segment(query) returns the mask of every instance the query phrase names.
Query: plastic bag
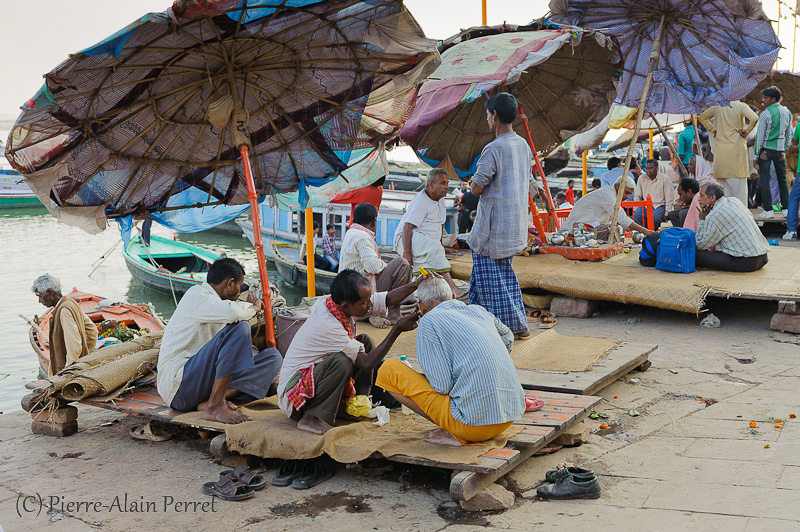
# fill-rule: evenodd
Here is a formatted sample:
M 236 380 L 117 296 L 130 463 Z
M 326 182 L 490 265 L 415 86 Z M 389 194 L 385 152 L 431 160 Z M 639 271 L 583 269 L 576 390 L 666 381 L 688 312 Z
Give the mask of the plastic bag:
M 365 395 L 358 395 L 348 399 L 346 405 L 346 413 L 355 417 L 366 417 L 372 408 L 372 403 L 370 397 Z
M 706 328 L 716 328 L 721 326 L 721 321 L 712 313 L 711 313 L 700 322 L 700 326 Z
M 377 421 L 373 422 L 373 424 L 380 427 L 390 422 L 390 414 L 389 409 L 384 406 L 379 405 L 371 409 L 366 417 L 373 418 L 377 418 Z

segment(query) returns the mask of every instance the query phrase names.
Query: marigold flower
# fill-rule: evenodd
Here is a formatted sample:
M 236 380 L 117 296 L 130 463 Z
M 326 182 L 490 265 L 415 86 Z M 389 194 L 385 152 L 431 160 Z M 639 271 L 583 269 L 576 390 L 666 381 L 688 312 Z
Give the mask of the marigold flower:
M 757 428 L 757 423 L 753 421 L 752 420 L 749 424 L 750 428 Z

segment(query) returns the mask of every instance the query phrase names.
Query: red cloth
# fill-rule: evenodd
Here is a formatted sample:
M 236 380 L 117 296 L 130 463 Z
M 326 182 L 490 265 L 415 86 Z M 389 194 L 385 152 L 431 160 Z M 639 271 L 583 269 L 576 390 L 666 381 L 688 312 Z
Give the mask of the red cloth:
M 575 194 L 574 189 L 568 188 L 566 191 L 566 201 L 573 205 L 574 207 L 575 201 Z
M 379 211 L 383 192 L 383 187 L 367 186 L 365 187 L 335 196 L 330 203 L 345 204 L 351 204 L 351 220 L 355 206 L 361 203 L 368 203 L 372 205 Z
M 355 320 L 344 313 L 340 306 L 333 302 L 332 297 L 328 296 L 325 301 L 328 311 L 340 322 L 347 332 L 350 338 L 355 338 Z

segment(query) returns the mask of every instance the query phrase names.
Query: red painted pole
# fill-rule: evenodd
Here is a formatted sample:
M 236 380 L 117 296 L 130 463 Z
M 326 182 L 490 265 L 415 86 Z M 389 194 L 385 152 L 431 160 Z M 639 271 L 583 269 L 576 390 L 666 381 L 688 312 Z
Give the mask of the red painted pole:
M 272 314 L 271 295 L 260 227 L 260 219 L 257 202 L 257 196 L 249 158 L 249 150 L 247 145 L 241 145 L 240 150 L 245 176 L 251 210 L 255 247 L 257 256 L 259 275 L 262 291 L 262 299 L 264 307 L 265 324 L 267 341 L 267 347 L 272 347 L 276 346 Z
M 551 213 L 555 211 L 555 208 L 547 182 L 544 171 L 537 153 L 528 124 L 527 118 L 521 105 L 519 105 L 519 110 L 531 149 L 532 150 L 536 168 L 541 176 L 545 192 L 546 201 L 550 208 Z M 553 213 L 551 216 L 553 219 L 556 229 L 560 229 L 560 222 L 557 217 Z

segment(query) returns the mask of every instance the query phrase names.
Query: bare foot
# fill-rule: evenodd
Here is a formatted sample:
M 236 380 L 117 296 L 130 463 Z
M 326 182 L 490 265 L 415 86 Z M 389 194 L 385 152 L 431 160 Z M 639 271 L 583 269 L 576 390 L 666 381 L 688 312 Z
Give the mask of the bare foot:
M 440 429 L 435 429 L 428 432 L 424 435 L 423 440 L 427 442 L 458 447 L 463 445 L 455 439 L 451 434 L 443 429 L 439 428 Z
M 305 414 L 297 424 L 297 428 L 312 433 L 321 435 L 332 429 L 333 427 L 315 416 Z
M 208 400 L 202 402 L 197 406 L 197 410 L 200 411 L 204 411 L 208 403 Z M 238 406 L 233 403 L 229 401 L 226 401 L 226 402 L 228 406 L 231 410 L 238 410 Z
M 207 403 L 203 409 L 202 418 L 207 420 L 216 421 L 222 423 L 236 424 L 252 420 L 251 418 L 240 412 L 236 411 L 235 406 L 232 408 L 230 403 L 226 401 L 223 405 L 214 405 Z
M 374 327 L 381 329 L 391 326 L 393 324 L 387 319 L 382 317 L 376 316 L 371 316 L 369 319 L 370 324 Z
M 468 294 L 469 292 L 468 290 L 464 290 L 459 288 L 455 288 L 453 291 L 454 298 L 459 299 Z

